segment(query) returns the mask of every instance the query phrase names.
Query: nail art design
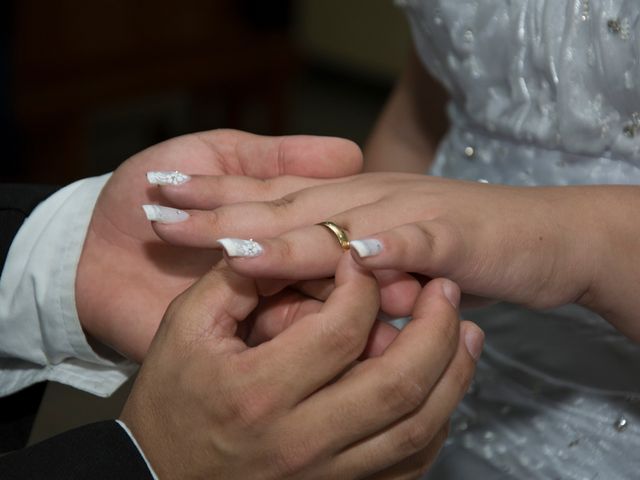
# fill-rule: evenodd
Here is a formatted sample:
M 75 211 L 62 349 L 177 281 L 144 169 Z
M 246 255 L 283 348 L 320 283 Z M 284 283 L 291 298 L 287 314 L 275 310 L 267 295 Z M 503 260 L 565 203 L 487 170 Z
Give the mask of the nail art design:
M 185 211 L 159 205 L 141 205 L 148 220 L 167 224 L 183 222 L 189 218 L 189 214 Z
M 148 183 L 155 185 L 180 185 L 188 182 L 191 178 L 190 176 L 181 172 L 177 171 L 149 171 L 146 175 Z
M 359 256 L 363 258 L 378 255 L 383 249 L 383 245 L 379 240 L 375 239 L 363 239 L 359 240 L 354 240 L 350 241 L 350 247 L 356 250 Z
M 224 248 L 224 249 L 228 256 L 233 257 L 256 257 L 263 253 L 263 247 L 257 242 L 252 239 L 247 240 L 235 238 L 223 238 L 216 241 Z

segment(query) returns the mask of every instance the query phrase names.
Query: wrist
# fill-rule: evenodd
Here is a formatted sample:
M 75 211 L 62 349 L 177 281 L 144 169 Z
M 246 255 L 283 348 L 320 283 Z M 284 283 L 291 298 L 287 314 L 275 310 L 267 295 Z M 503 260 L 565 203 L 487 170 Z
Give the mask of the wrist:
M 637 222 L 628 220 L 635 217 L 640 208 L 640 187 L 630 186 L 595 186 L 585 188 L 590 202 L 586 210 L 588 221 L 585 223 L 582 244 L 587 253 L 581 261 L 591 264 L 591 277 L 588 285 L 576 303 L 592 310 L 611 323 L 623 333 L 636 341 L 640 341 L 640 322 L 634 319 L 635 314 L 640 307 L 640 298 L 637 287 L 640 282 L 640 271 L 635 260 L 640 258 L 640 227 Z

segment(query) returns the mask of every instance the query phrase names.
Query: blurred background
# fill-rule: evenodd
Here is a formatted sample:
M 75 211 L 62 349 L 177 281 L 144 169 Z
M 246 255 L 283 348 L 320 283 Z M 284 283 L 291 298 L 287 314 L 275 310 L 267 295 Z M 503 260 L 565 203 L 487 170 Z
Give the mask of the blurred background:
M 307 133 L 348 137 L 362 145 L 408 54 L 410 38 L 402 12 L 389 0 L 182 0 L 57 0 L 53 2 L 30 0 L 0 1 L 0 160 L 0 180 L 61 184 L 111 171 L 131 155 L 157 142 L 192 131 L 229 127 L 267 134 Z M 33 415 L 45 386 L 41 384 L 1 401 L 4 424 L 34 442 L 77 425 L 118 415 L 129 388 L 128 383 L 109 399 L 100 399 L 52 382 L 48 384 L 32 429 Z
M 2 180 L 64 184 L 79 178 L 111 171 L 129 156 L 161 140 L 192 131 L 228 127 L 268 134 L 311 133 L 344 136 L 362 144 L 408 53 L 409 35 L 402 12 L 389 0 L 180 0 L 137 0 L 58 0 L 54 2 L 24 0 L 3 2 L 0 8 L 1 36 L 0 49 L 0 130 L 2 137 Z

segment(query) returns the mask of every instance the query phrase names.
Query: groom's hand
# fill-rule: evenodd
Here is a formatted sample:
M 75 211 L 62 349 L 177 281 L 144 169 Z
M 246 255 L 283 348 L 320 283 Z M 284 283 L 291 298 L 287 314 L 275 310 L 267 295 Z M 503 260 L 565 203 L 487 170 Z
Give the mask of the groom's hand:
M 415 305 L 413 321 L 376 356 L 358 363 L 368 339 L 379 306 L 378 287 L 370 273 L 363 271 L 348 254 L 342 256 L 336 274 L 336 287 L 324 304 L 306 300 L 292 308 L 254 309 L 258 300 L 254 281 L 238 276 L 221 263 L 170 305 L 122 414 L 160 478 L 275 479 L 306 478 L 414 478 L 432 462 L 446 436 L 448 417 L 468 387 L 483 334 L 474 325 L 457 320 L 459 292 L 453 283 L 437 279 L 424 288 Z M 283 328 L 272 329 L 277 312 L 292 316 Z M 251 312 L 252 331 L 242 328 Z M 250 338 L 262 337 L 253 348 L 247 345 Z
M 230 175 L 265 179 L 287 174 L 314 177 L 336 177 L 355 173 L 361 168 L 362 158 L 360 150 L 353 142 L 335 138 L 303 136 L 267 137 L 231 130 L 219 130 L 183 136 L 154 146 L 130 158 L 117 169 L 103 190 L 95 207 L 78 267 L 76 286 L 76 302 L 82 326 L 89 335 L 134 360 L 141 361 L 169 302 L 211 267 L 219 258 L 219 254 L 206 249 L 174 247 L 160 241 L 146 219 L 141 204 L 167 203 L 160 189 L 149 184 L 145 176 L 148 171 L 180 171 L 193 175 L 223 176 Z M 220 188 L 217 192 L 229 201 L 243 198 L 243 191 Z M 274 198 L 264 195 L 266 201 Z

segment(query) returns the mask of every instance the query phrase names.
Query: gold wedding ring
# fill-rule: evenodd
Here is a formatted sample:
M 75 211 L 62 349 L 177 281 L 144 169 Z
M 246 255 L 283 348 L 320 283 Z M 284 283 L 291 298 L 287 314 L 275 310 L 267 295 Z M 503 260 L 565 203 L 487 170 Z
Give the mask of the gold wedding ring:
M 321 222 L 317 224 L 326 228 L 332 232 L 338 240 L 340 246 L 344 251 L 349 250 L 350 246 L 349 240 L 347 235 L 345 231 L 341 227 L 334 223 L 330 221 L 324 221 L 326 222 Z

